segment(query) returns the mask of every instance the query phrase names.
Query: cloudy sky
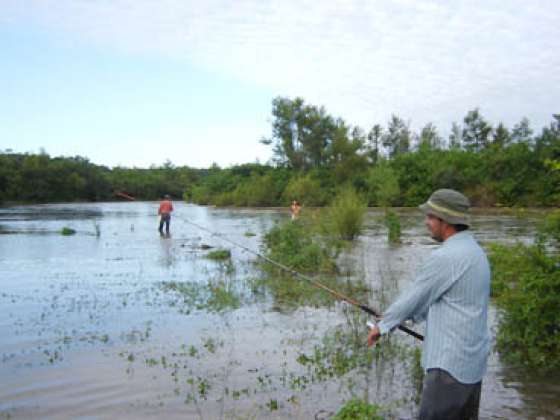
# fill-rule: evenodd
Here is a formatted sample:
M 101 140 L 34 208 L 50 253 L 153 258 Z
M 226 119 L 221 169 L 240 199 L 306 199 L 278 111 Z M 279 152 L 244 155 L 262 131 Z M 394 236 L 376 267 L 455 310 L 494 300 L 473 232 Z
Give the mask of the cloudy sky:
M 493 125 L 502 120 L 509 128 L 526 116 L 537 131 L 551 122 L 551 114 L 559 112 L 560 86 L 560 2 L 554 0 L 390 1 L 283 1 L 93 0 L 0 0 L 0 149 L 31 153 L 43 148 L 52 156 L 82 155 L 99 164 L 147 167 L 170 159 L 174 164 L 206 167 L 215 162 L 222 166 L 270 159 L 270 148 L 259 144 L 259 138 L 270 136 L 271 102 L 275 96 L 303 97 L 308 103 L 325 106 L 329 113 L 366 129 L 378 122 L 385 126 L 392 112 L 407 120 L 415 130 L 433 121 L 443 135 L 447 134 L 453 121 L 460 122 L 468 110 L 478 107 Z

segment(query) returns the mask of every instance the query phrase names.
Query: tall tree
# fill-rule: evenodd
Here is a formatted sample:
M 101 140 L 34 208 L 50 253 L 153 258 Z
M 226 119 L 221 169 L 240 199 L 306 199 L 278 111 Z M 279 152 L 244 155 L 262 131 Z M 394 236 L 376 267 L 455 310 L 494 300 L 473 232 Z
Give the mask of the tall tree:
M 274 118 L 272 124 L 272 138 L 260 140 L 264 144 L 274 144 L 274 153 L 276 162 L 299 170 L 305 170 L 314 167 L 319 167 L 326 163 L 328 158 L 327 153 L 328 148 L 338 128 L 338 122 L 328 115 L 323 107 L 307 106 L 301 98 L 292 99 L 280 97 L 276 97 L 272 103 L 272 113 Z
M 451 129 L 451 132 L 449 136 L 449 148 L 453 150 L 456 149 L 460 149 L 461 147 L 462 141 L 462 137 L 461 128 L 458 123 L 454 122 L 453 121 Z
M 333 137 L 333 139 L 328 151 L 329 160 L 328 165 L 329 170 L 333 173 L 335 182 L 341 184 L 351 181 L 362 172 L 365 173 L 367 165 L 367 157 L 360 153 L 363 148 L 365 139 L 362 131 L 357 128 L 352 129 L 350 136 L 348 135 L 349 129 L 341 119 L 337 119 L 337 125 L 338 127 Z
M 375 124 L 371 129 L 367 135 L 368 145 L 368 153 L 373 164 L 377 163 L 379 159 L 379 150 L 381 141 L 383 134 L 383 129 L 381 125 Z
M 462 135 L 462 139 L 466 149 L 473 151 L 480 151 L 489 145 L 489 137 L 492 131 L 492 128 L 480 114 L 478 108 L 477 108 L 468 112 L 464 119 L 464 126 Z
M 511 137 L 509 131 L 501 121 L 494 131 L 492 137 L 492 145 L 497 148 L 500 149 L 508 146 L 511 140 Z
M 393 158 L 398 155 L 409 151 L 410 147 L 411 134 L 409 126 L 404 120 L 393 114 L 389 122 L 387 130 L 382 139 L 383 146 L 388 150 L 389 157 Z
M 422 129 L 419 138 L 419 149 L 427 149 L 429 150 L 434 149 L 441 149 L 442 145 L 442 139 L 439 134 L 436 127 L 433 123 L 427 123 Z
M 530 122 L 529 122 L 528 118 L 524 117 L 520 122 L 513 127 L 511 134 L 511 141 L 515 143 L 526 143 L 530 145 L 533 143 L 533 131 L 530 126 Z

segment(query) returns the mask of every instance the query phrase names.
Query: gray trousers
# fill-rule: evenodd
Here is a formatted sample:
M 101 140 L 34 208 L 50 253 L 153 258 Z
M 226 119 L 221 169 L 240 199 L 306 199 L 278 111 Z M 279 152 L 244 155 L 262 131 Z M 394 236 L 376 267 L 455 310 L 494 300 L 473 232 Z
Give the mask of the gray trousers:
M 427 373 L 424 379 L 422 398 L 419 416 L 419 420 L 477 420 L 479 408 L 481 389 L 481 382 L 473 384 L 464 384 L 458 381 L 447 372 L 441 369 L 428 369 Z
M 162 234 L 164 225 L 165 223 L 166 232 L 169 233 L 170 220 L 171 218 L 169 213 L 162 213 L 160 219 L 159 229 L 158 229 Z

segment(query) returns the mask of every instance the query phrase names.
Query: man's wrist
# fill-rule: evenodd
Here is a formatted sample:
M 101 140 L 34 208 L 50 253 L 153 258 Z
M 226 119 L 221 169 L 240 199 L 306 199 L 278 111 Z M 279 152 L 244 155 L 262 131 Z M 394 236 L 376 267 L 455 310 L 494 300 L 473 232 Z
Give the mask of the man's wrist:
M 377 324 L 378 330 L 379 328 L 380 335 L 384 335 L 388 333 L 390 329 L 387 327 L 383 321 L 381 321 Z

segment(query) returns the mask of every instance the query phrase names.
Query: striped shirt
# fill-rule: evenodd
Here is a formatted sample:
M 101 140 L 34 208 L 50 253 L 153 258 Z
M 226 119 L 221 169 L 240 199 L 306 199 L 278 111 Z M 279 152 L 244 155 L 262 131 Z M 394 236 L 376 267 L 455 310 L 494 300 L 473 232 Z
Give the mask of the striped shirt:
M 485 373 L 490 346 L 490 339 L 487 324 L 487 311 L 489 298 L 490 276 L 490 267 L 485 253 L 468 231 L 456 233 L 447 239 L 440 248 L 435 250 L 421 268 L 411 288 L 402 294 L 385 312 L 379 326 L 381 334 L 385 334 L 395 328 L 405 320 L 411 319 L 415 322 L 426 321 L 426 336 L 423 344 L 422 365 L 424 369 L 439 368 L 447 371 L 460 382 L 467 384 L 479 382 Z

